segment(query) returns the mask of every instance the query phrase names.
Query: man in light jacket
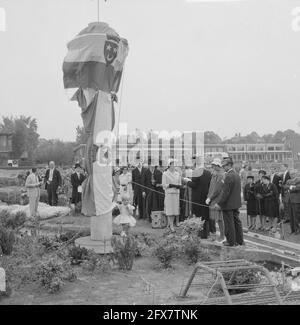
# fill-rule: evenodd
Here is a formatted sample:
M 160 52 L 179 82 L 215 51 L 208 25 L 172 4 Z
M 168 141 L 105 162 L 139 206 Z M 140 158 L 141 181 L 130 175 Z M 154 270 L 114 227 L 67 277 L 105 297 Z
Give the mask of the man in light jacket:
M 214 206 L 220 198 L 222 194 L 222 190 L 224 182 L 224 176 L 225 178 L 224 172 L 222 168 L 221 161 L 219 158 L 215 158 L 211 164 L 213 171 L 208 194 L 207 198 L 205 203 L 209 205 L 209 213 L 211 228 L 215 230 L 215 224 L 217 222 L 219 227 L 220 233 L 219 242 L 223 242 L 225 238 L 225 234 L 224 223 L 223 219 L 222 210 L 214 208 Z M 213 239 L 215 239 L 215 231 L 211 233 L 213 234 Z
M 32 171 L 28 176 L 25 183 L 25 187 L 27 188 L 27 191 L 29 199 L 30 217 L 35 220 L 37 216 L 38 206 L 39 201 L 40 197 L 40 187 L 42 183 L 39 179 L 37 171 L 37 168 L 32 168 Z

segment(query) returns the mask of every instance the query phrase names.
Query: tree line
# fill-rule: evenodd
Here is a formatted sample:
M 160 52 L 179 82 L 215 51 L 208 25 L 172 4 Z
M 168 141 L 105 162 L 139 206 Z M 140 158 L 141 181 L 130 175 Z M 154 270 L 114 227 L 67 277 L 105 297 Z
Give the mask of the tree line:
M 36 119 L 29 116 L 20 115 L 16 117 L 11 117 L 3 116 L 0 125 L 0 132 L 5 132 L 12 133 L 12 159 L 19 159 L 22 155 L 28 157 L 28 160 L 40 164 L 47 163 L 52 160 L 61 165 L 71 165 L 74 161 L 74 149 L 80 144 L 86 143 L 87 137 L 82 126 L 77 126 L 76 131 L 76 137 L 74 142 L 68 142 L 58 139 L 48 139 L 40 138 L 38 131 L 38 125 Z M 289 129 L 284 131 L 278 131 L 274 134 L 267 134 L 260 136 L 254 131 L 247 135 L 243 136 L 239 133 L 228 139 L 222 139 L 219 135 L 212 131 L 206 131 L 204 134 L 204 140 L 206 144 L 239 143 L 287 143 L 290 141 L 295 140 L 300 141 L 300 134 L 292 130 Z

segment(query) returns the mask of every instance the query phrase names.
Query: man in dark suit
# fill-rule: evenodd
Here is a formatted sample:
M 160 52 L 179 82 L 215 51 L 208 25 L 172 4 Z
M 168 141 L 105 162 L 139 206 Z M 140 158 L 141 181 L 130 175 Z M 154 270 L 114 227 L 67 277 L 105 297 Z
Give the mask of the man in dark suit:
M 222 243 L 226 246 L 244 245 L 242 224 L 239 217 L 239 209 L 241 206 L 241 181 L 240 177 L 233 169 L 233 162 L 231 158 L 225 158 L 222 162 L 222 166 L 226 172 L 225 176 L 223 189 L 222 194 L 214 207 L 217 208 L 222 209 L 225 228 L 225 234 L 227 242 Z
M 201 217 L 204 222 L 203 229 L 201 233 L 201 238 L 206 239 L 209 235 L 210 232 L 215 233 L 214 223 L 210 222 L 209 215 L 209 206 L 205 203 L 209 190 L 210 183 L 212 175 L 209 171 L 204 168 L 200 156 L 196 158 L 196 166 L 193 172 L 191 181 L 187 178 L 183 179 L 187 181 L 187 186 L 192 187 L 192 214 L 197 217 Z
M 149 165 L 150 166 L 146 169 L 144 177 L 144 182 L 146 195 L 145 199 L 146 203 L 146 210 L 145 212 L 146 216 L 144 216 L 148 219 L 150 219 L 151 213 L 153 209 L 153 190 L 155 190 L 154 183 L 154 167 Z
M 162 163 L 160 160 L 159 165 L 160 166 L 156 166 L 153 175 L 155 192 L 153 192 L 153 210 L 156 211 L 163 211 L 164 209 L 164 200 L 165 196 L 163 187 L 162 186 L 162 178 L 163 172 Z
M 61 187 L 62 183 L 62 179 L 60 173 L 55 167 L 55 163 L 51 160 L 49 163 L 49 168 L 46 172 L 44 182 L 45 180 L 45 189 L 47 190 L 48 196 L 48 204 L 52 206 L 56 206 L 58 201 L 58 197 L 57 192 L 58 188 Z
M 132 186 L 134 194 L 133 201 L 135 207 L 138 207 L 139 214 L 139 218 L 145 218 L 145 200 L 146 196 L 145 181 L 145 175 L 147 168 L 143 167 L 142 162 L 140 158 L 137 158 L 137 166 L 133 169 L 132 174 Z
M 296 177 L 295 178 L 288 180 L 285 185 L 285 188 L 287 188 L 288 194 L 287 194 L 289 198 L 288 204 L 290 220 L 290 226 L 291 230 L 290 234 L 294 234 L 296 235 L 300 233 L 300 178 Z
M 71 175 L 72 193 L 72 198 L 71 203 L 75 205 L 76 206 L 80 201 L 81 203 L 82 188 L 82 184 L 85 178 L 85 177 L 81 172 L 81 167 L 79 164 L 75 164 L 75 172 Z

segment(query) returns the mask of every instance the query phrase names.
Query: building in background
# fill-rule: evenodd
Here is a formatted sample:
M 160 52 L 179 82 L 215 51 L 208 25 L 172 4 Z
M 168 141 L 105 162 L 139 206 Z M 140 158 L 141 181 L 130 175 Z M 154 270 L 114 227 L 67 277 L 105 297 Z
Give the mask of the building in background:
M 264 167 L 276 163 L 280 164 L 285 163 L 289 164 L 290 168 L 294 168 L 294 162 L 298 159 L 297 150 L 300 152 L 300 143 L 298 150 L 297 143 L 248 143 L 244 144 L 238 143 L 231 144 L 221 143 L 210 144 L 204 142 L 203 132 L 199 132 L 195 131 L 171 136 L 166 133 L 165 138 L 160 133 L 151 131 L 147 134 L 137 131 L 128 135 L 121 135 L 113 147 L 113 155 L 112 160 L 114 164 L 122 166 L 135 162 L 136 157 L 141 157 L 146 164 L 153 165 L 158 165 L 160 160 L 164 165 L 169 158 L 174 158 L 183 165 L 190 165 L 192 156 L 203 153 L 204 161 L 207 163 L 217 156 L 221 158 L 225 153 L 232 157 L 236 165 L 242 165 L 245 161 L 254 168 Z M 75 150 L 75 162 L 81 161 L 84 156 L 85 145 L 80 145 Z
M 285 143 L 259 143 L 255 144 L 225 144 L 225 150 L 233 159 L 236 163 L 240 163 L 245 162 L 249 163 L 253 166 L 263 166 L 272 163 L 288 163 L 291 168 L 293 167 L 294 158 L 293 151 L 288 148 Z
M 0 132 L 0 166 L 8 166 L 8 160 L 10 160 L 12 155 L 12 138 L 13 134 L 12 133 Z

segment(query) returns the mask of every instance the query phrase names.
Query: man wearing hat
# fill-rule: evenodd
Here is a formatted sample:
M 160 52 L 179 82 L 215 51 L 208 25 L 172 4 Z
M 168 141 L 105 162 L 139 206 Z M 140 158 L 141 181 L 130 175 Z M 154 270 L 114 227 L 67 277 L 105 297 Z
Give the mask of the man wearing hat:
M 81 171 L 81 167 L 80 164 L 76 163 L 75 166 L 75 172 L 71 175 L 72 195 L 71 203 L 75 205 L 76 206 L 80 201 L 81 203 L 82 188 L 82 184 L 85 178 Z
M 225 238 L 225 231 L 223 218 L 221 210 L 213 207 L 218 201 L 222 194 L 222 190 L 224 182 L 224 173 L 222 167 L 220 158 L 215 158 L 211 164 L 213 170 L 207 198 L 205 202 L 207 204 L 210 206 L 209 211 L 210 223 L 210 227 L 212 230 L 212 235 L 215 235 L 216 230 L 215 229 L 215 222 L 218 222 L 220 233 L 219 242 L 223 242 Z
M 222 166 L 226 172 L 225 175 L 224 184 L 222 194 L 215 204 L 215 208 L 220 208 L 223 213 L 223 218 L 225 226 L 225 234 L 227 241 L 222 244 L 228 246 L 244 245 L 242 224 L 239 217 L 239 209 L 241 206 L 241 181 L 240 177 L 233 169 L 233 163 L 232 158 L 225 158 L 222 162 Z

